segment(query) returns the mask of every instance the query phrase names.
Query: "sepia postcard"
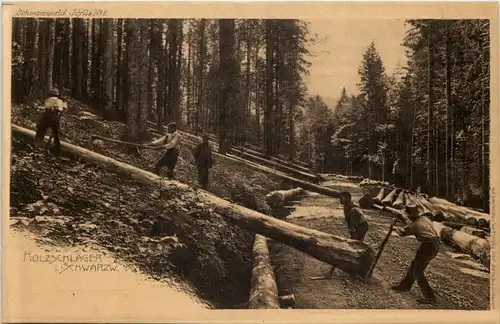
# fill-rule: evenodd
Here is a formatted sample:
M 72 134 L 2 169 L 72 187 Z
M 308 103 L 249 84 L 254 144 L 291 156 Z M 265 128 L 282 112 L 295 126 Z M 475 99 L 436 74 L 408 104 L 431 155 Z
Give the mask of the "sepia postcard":
M 2 4 L 2 323 L 19 323 L 499 323 L 496 272 L 499 176 L 498 51 L 498 2 L 414 2 L 11 2 Z

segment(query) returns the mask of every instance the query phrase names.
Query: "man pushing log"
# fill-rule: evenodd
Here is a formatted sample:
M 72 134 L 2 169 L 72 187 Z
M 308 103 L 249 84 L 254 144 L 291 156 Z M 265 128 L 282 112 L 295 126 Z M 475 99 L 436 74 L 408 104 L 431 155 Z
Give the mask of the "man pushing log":
M 349 192 L 344 191 L 339 194 L 339 200 L 343 207 L 344 215 L 351 239 L 357 240 L 363 242 L 367 232 L 369 228 L 363 212 L 359 207 L 355 205 Z M 318 277 L 310 277 L 311 280 L 332 279 L 336 267 L 332 266 L 329 272 L 326 276 Z
M 173 180 L 174 176 L 174 170 L 178 159 L 179 153 L 179 147 L 181 140 L 181 135 L 177 131 L 176 124 L 172 122 L 167 125 L 167 135 L 155 140 L 148 144 L 150 146 L 157 148 L 157 149 L 166 148 L 166 151 L 156 163 L 154 169 L 154 174 L 160 175 L 161 168 L 166 165 L 167 169 L 167 177 Z
M 403 280 L 397 285 L 392 287 L 393 290 L 403 292 L 409 291 L 416 280 L 423 294 L 423 298 L 416 300 L 420 303 L 425 304 L 436 304 L 436 299 L 433 290 L 425 277 L 424 272 L 431 260 L 435 258 L 439 250 L 440 239 L 439 235 L 434 228 L 431 220 L 423 215 L 419 215 L 418 208 L 415 204 L 408 204 L 405 210 L 412 222 L 403 228 L 396 228 L 396 232 L 401 236 L 405 236 L 414 235 L 420 243 L 419 247 L 407 273 Z

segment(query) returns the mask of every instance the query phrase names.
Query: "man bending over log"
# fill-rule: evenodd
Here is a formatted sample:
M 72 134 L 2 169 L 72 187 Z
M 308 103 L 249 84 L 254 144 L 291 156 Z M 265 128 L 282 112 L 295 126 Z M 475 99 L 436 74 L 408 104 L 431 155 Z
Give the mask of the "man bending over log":
M 369 228 L 363 212 L 359 207 L 355 205 L 349 192 L 341 192 L 339 195 L 340 202 L 343 206 L 344 215 L 347 226 L 350 234 L 350 238 L 356 240 L 363 242 L 367 232 Z M 323 277 L 311 277 L 312 280 L 331 279 L 336 268 L 337 267 L 333 266 L 332 267 L 327 275 Z
M 209 138 L 207 134 L 203 134 L 203 142 L 196 147 L 194 153 L 193 153 L 198 170 L 199 183 L 201 188 L 207 189 L 208 185 L 209 175 L 209 169 L 213 166 L 212 154 L 209 143 Z
M 401 236 L 405 236 L 414 235 L 420 243 L 419 247 L 407 273 L 403 280 L 397 285 L 392 287 L 393 290 L 405 292 L 410 290 L 416 279 L 424 297 L 417 300 L 421 304 L 436 304 L 436 299 L 433 291 L 424 275 L 424 271 L 432 259 L 435 258 L 439 250 L 440 237 L 434 228 L 431 220 L 425 216 L 420 216 L 416 205 L 411 204 L 406 206 L 405 210 L 412 222 L 404 228 L 396 228 L 396 232 Z
M 175 123 L 169 123 L 167 126 L 167 135 L 164 136 L 148 144 L 150 146 L 154 146 L 159 149 L 166 148 L 165 153 L 161 157 L 155 164 L 154 173 L 160 176 L 160 171 L 163 166 L 167 166 L 167 177 L 171 179 L 174 178 L 174 170 L 178 159 L 179 151 L 179 146 L 181 139 L 181 135 L 177 132 L 177 128 Z
M 48 98 L 45 101 L 43 107 L 43 111 L 36 129 L 35 146 L 38 147 L 43 147 L 44 143 L 44 138 L 48 129 L 50 128 L 54 139 L 54 154 L 59 157 L 60 153 L 60 118 L 64 110 L 67 109 L 67 105 L 60 97 L 59 91 L 56 89 L 50 89 Z

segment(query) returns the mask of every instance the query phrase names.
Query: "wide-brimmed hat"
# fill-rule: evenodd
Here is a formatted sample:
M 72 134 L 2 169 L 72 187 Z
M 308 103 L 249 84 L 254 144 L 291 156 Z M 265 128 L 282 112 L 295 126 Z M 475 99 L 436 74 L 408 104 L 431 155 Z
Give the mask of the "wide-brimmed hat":
M 167 127 L 171 127 L 172 126 L 176 128 L 177 128 L 176 125 L 176 123 L 175 122 L 171 122 L 167 124 Z

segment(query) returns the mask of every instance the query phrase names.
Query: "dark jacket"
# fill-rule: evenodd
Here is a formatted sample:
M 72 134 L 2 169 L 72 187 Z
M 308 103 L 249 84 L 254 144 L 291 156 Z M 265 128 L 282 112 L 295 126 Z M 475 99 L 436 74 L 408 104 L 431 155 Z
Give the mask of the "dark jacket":
M 195 149 L 193 153 L 198 168 L 211 168 L 213 165 L 212 154 L 211 149 L 208 143 L 200 143 Z

